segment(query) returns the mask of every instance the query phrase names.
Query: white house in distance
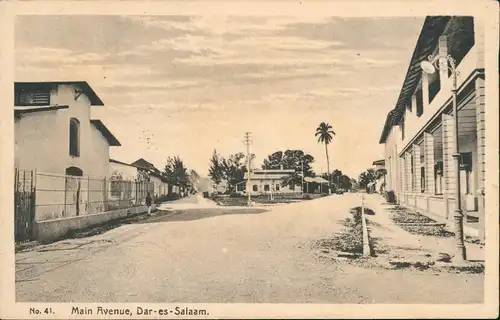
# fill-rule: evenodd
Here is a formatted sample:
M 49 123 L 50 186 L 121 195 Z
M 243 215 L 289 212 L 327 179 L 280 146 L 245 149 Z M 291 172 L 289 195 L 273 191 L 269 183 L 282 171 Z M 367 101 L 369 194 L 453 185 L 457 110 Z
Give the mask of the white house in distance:
M 449 55 L 455 60 L 459 75 L 457 79 L 458 135 L 460 167 L 461 203 L 466 222 L 464 230 L 467 234 L 484 237 L 485 137 L 485 97 L 484 28 L 478 20 L 472 17 L 458 16 L 441 16 L 426 18 L 407 71 L 397 103 L 387 116 L 379 142 L 385 145 L 385 159 L 387 171 L 387 190 L 395 193 L 397 200 L 400 204 L 451 222 L 455 206 L 455 197 L 457 168 L 453 156 L 455 140 L 454 119 L 452 109 L 452 71 L 441 68 L 447 64 L 446 58 L 438 62 L 441 67 L 430 74 L 422 71 L 420 63 L 432 55 L 439 54 L 444 56 Z
M 124 180 L 135 181 L 140 177 L 142 173 L 147 173 L 149 177 L 149 180 L 152 184 L 148 187 L 145 185 L 139 185 L 135 186 L 134 192 L 137 190 L 135 197 L 139 198 L 143 203 L 148 191 L 152 198 L 157 199 L 168 195 L 179 194 L 180 191 L 178 186 L 168 181 L 162 176 L 161 171 L 152 164 L 141 157 L 140 159 L 130 164 L 113 159 L 109 159 L 110 171 L 110 178 L 115 178 L 118 176 Z
M 373 161 L 372 165 L 376 175 L 378 177 L 374 182 L 369 184 L 370 185 L 367 186 L 371 188 L 371 192 L 380 192 L 380 188 L 386 184 L 386 174 L 382 174 L 378 173 L 382 170 L 385 170 L 385 159 L 381 159 L 379 160 Z
M 97 203 L 102 202 L 104 196 L 103 192 L 96 192 L 91 195 L 80 193 L 76 200 L 74 190 L 86 189 L 81 186 L 82 177 L 87 177 L 87 183 L 91 185 L 90 177 L 97 180 L 105 178 L 109 171 L 109 147 L 120 146 L 120 142 L 100 120 L 91 118 L 91 107 L 96 106 L 103 106 L 103 103 L 86 81 L 74 81 L 70 82 L 15 82 L 14 124 L 15 148 L 15 167 L 24 170 L 36 170 L 37 174 L 36 214 L 34 219 L 41 220 L 78 215 L 102 210 Z M 64 175 L 79 177 L 68 181 Z
M 252 195 L 265 194 L 279 194 L 302 193 L 301 186 L 282 186 L 282 179 L 295 173 L 295 170 L 277 169 L 256 169 L 251 171 L 250 178 L 248 180 L 248 173 L 245 173 L 244 177 L 244 181 L 237 185 L 236 191 L 239 193 L 244 193 L 247 189 Z
M 163 176 L 160 170 L 156 168 L 153 164 L 143 158 L 141 158 L 130 164 L 137 168 L 138 172 L 148 172 L 150 179 L 150 181 L 154 183 L 154 194 L 156 197 L 160 197 L 164 195 L 179 195 L 181 191 L 179 186 L 171 182 L 166 180 Z

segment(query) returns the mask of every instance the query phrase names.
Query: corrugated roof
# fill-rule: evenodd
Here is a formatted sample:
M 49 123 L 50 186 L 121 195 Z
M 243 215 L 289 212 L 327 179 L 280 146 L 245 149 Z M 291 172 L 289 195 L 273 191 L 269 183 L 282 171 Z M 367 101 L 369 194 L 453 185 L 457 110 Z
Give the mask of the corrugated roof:
M 15 82 L 15 92 L 24 88 L 33 88 L 42 85 L 46 85 L 52 87 L 59 85 L 72 85 L 76 86 L 81 89 L 88 98 L 92 106 L 103 106 L 104 104 L 100 98 L 99 98 L 95 92 L 86 81 L 50 81 L 46 82 Z

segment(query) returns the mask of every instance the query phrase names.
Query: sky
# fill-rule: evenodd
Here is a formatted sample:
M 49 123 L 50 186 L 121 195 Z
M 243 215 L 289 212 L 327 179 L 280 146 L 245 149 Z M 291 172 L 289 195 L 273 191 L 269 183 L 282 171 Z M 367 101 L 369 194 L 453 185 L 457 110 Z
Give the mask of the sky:
M 320 122 L 329 122 L 336 134 L 329 148 L 331 170 L 338 169 L 353 177 L 372 165 L 372 161 L 383 158 L 383 147 L 378 143 L 386 115 L 395 106 L 424 17 L 376 18 L 360 18 L 279 16 L 17 16 L 15 24 L 15 81 L 87 81 L 106 105 L 92 108 L 92 118 L 101 119 L 121 143 L 122 147 L 111 147 L 110 158 L 130 163 L 142 157 L 163 169 L 167 156 L 180 156 L 188 167 L 204 175 L 208 175 L 209 161 L 214 149 L 225 156 L 238 152 L 245 152 L 244 132 L 251 131 L 253 152 L 259 165 L 268 154 L 289 149 L 301 149 L 315 157 L 314 169 L 318 173 L 327 171 L 325 148 L 313 135 Z

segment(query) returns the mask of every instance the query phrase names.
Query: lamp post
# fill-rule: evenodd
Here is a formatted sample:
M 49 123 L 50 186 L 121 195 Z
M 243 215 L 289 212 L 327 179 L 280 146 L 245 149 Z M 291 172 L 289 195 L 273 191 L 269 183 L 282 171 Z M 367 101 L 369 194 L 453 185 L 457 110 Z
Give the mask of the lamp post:
M 456 257 L 459 262 L 463 262 L 467 259 L 466 254 L 466 250 L 464 242 L 464 217 L 462 209 L 461 198 L 460 162 L 459 143 L 459 131 L 457 99 L 457 76 L 459 72 L 456 69 L 455 60 L 449 55 L 438 55 L 434 56 L 429 56 L 427 61 L 421 62 L 421 67 L 423 71 L 429 74 L 434 73 L 436 69 L 446 71 L 450 68 L 451 70 L 452 82 L 452 97 L 454 126 L 454 139 L 453 152 L 452 156 L 455 162 L 456 177 L 455 200 L 454 220 L 455 232 L 455 239 L 457 252 Z

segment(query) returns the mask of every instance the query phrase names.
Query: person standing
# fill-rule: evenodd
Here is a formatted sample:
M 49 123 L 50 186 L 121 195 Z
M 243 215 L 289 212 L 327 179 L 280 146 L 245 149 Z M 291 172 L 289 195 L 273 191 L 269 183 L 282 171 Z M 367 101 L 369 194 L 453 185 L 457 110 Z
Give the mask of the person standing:
M 152 200 L 150 194 L 148 193 L 145 200 L 147 208 L 148 208 L 148 212 L 147 214 L 148 216 L 151 215 L 152 204 Z

